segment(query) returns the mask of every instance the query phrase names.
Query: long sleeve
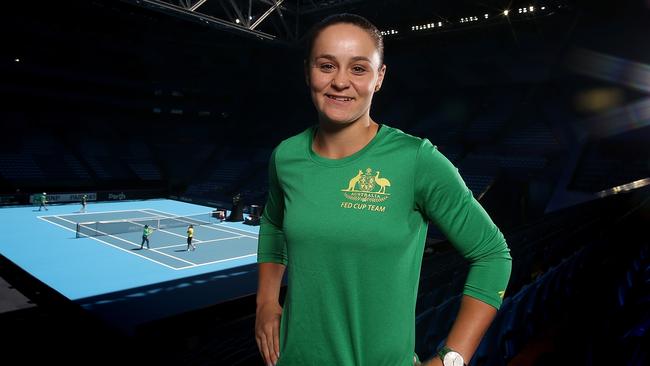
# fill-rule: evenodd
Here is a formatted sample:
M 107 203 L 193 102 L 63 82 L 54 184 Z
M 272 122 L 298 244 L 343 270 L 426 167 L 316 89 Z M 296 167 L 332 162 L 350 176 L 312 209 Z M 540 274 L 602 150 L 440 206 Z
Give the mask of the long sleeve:
M 268 167 L 269 182 L 267 203 L 266 201 L 263 213 L 260 219 L 260 227 L 258 244 L 257 263 L 270 262 L 287 265 L 286 241 L 285 236 L 282 230 L 284 215 L 284 195 L 278 179 L 276 165 L 276 154 L 278 147 L 273 150 L 271 155 Z
M 470 263 L 470 268 L 463 293 L 478 299 L 498 309 L 500 307 L 511 272 L 511 256 L 503 235 L 463 181 L 456 167 L 427 139 L 423 139 L 417 155 L 415 182 L 415 202 L 418 210 L 437 226 L 446 236 L 452 244 Z

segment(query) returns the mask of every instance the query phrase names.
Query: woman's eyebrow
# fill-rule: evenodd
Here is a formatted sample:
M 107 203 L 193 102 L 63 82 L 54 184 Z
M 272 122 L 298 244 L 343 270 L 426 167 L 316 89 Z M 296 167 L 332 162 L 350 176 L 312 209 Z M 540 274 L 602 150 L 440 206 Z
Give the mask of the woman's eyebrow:
M 314 59 L 325 58 L 333 61 L 337 61 L 337 59 L 334 55 L 328 54 L 321 54 L 323 55 L 316 56 L 316 58 Z M 370 63 L 372 63 L 372 61 L 368 58 L 364 56 L 356 56 L 351 58 L 352 61 L 366 61 Z

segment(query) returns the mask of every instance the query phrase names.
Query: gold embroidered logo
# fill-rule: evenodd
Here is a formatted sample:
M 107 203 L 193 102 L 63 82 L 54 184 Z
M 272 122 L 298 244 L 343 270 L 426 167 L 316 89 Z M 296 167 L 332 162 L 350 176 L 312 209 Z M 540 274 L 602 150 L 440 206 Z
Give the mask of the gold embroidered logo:
M 364 173 L 359 169 L 357 175 L 350 179 L 347 188 L 341 190 L 346 198 L 353 201 L 368 202 L 377 203 L 386 201 L 391 194 L 386 192 L 387 187 L 391 187 L 391 182 L 386 178 L 380 177 L 381 172 L 377 171 L 373 172 L 371 168 L 367 168 Z

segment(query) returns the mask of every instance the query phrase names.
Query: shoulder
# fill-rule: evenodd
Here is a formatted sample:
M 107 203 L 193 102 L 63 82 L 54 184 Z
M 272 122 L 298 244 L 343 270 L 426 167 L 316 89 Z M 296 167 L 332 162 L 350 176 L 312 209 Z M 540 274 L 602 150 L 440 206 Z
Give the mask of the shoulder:
M 315 126 L 312 125 L 302 131 L 283 140 L 274 148 L 272 152 L 271 157 L 277 160 L 285 157 L 292 156 L 296 156 L 296 152 L 297 153 L 303 152 L 309 141 L 314 130 Z
M 450 161 L 443 153 L 439 151 L 438 146 L 434 144 L 427 138 L 413 135 L 396 128 L 384 125 L 387 129 L 387 141 L 398 146 L 401 150 L 406 149 L 411 153 L 416 165 L 416 169 L 450 169 L 457 170 Z
M 431 144 L 428 139 L 416 136 L 403 131 L 400 129 L 383 124 L 382 129 L 386 129 L 385 133 L 387 142 L 409 150 L 416 154 L 424 145 Z

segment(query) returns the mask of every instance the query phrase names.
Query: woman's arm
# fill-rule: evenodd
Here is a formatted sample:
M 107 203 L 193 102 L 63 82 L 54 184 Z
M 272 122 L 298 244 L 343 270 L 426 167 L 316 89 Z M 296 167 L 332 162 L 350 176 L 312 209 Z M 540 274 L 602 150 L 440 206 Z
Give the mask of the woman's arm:
M 278 263 L 259 263 L 258 267 L 259 275 L 257 297 L 257 305 L 255 331 L 258 347 L 266 365 L 275 365 L 279 357 L 279 331 L 282 312 L 282 309 L 279 303 L 279 298 L 281 283 L 286 266 Z
M 468 364 L 495 316 L 497 311 L 494 307 L 474 298 L 470 296 L 463 295 L 460 308 L 458 315 L 446 340 L 446 346 L 461 354 L 466 364 Z M 442 362 L 437 355 L 422 365 L 426 366 L 442 366 Z
M 417 161 L 416 180 L 416 202 L 418 209 L 442 231 L 454 247 L 469 263 L 469 270 L 463 290 L 463 296 L 458 316 L 446 341 L 448 347 L 461 354 L 467 365 L 501 305 L 510 276 L 512 259 L 504 236 L 478 201 L 473 197 L 473 193 L 466 185 L 455 166 L 434 147 L 426 138 L 421 145 Z M 437 357 L 425 364 L 433 366 L 443 364 Z
M 285 270 L 286 266 L 281 264 L 268 262 L 269 263 L 258 263 L 258 269 L 259 273 L 258 276 L 257 305 L 258 307 L 263 304 L 270 302 L 275 302 L 279 303 L 279 298 L 281 283 Z
M 257 344 L 266 365 L 274 365 L 279 357 L 279 334 L 282 309 L 279 303 L 280 290 L 283 277 L 288 261 L 286 249 L 286 241 L 282 228 L 284 204 L 284 199 L 282 190 L 278 180 L 275 162 L 276 149 L 272 152 L 269 164 L 269 187 L 268 198 L 261 217 L 257 256 L 258 266 L 258 288 L 256 300 L 257 306 L 256 312 L 255 333 Z

